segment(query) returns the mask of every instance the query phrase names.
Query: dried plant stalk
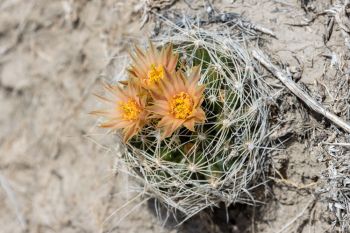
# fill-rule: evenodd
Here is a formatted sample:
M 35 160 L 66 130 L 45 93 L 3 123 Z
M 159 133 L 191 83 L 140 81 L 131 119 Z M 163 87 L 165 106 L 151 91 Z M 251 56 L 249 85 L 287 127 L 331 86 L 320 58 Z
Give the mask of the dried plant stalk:
M 313 110 L 318 113 L 322 115 L 341 128 L 350 134 L 350 124 L 349 124 L 334 114 L 325 109 L 322 105 L 315 100 L 302 90 L 292 79 L 287 76 L 280 70 L 269 61 L 264 54 L 255 50 L 253 52 L 253 56 L 271 72 L 275 76 L 293 93 L 308 106 Z

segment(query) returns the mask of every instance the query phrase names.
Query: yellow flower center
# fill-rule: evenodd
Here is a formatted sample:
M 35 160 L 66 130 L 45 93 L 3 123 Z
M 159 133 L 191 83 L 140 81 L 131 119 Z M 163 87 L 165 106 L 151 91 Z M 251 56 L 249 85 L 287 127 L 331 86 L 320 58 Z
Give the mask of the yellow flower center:
M 171 113 L 178 119 L 185 119 L 192 114 L 193 108 L 193 101 L 191 97 L 188 93 L 182 92 L 181 92 L 178 94 L 173 96 L 173 97 L 170 101 L 170 105 Z
M 163 79 L 164 73 L 163 67 L 161 66 L 157 66 L 154 64 L 152 64 L 150 69 L 148 73 L 148 84 L 150 84 L 152 85 L 158 82 L 162 79 Z
M 136 120 L 138 119 L 141 112 L 141 110 L 136 101 L 132 100 L 128 100 L 127 102 L 121 102 L 119 107 L 122 112 L 122 118 L 125 120 Z

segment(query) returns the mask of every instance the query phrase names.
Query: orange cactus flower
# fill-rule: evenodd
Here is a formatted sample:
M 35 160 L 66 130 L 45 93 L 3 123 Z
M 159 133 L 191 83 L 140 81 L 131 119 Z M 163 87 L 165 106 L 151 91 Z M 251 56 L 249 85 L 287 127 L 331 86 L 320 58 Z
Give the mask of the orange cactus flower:
M 159 52 L 150 41 L 148 51 L 143 51 L 135 45 L 135 55 L 130 54 L 133 62 L 131 66 L 128 71 L 132 78 L 139 80 L 142 86 L 146 89 L 154 89 L 157 85 L 164 77 L 165 70 L 171 73 L 174 72 L 178 61 L 178 54 L 173 54 L 173 48 L 172 44 L 162 48 Z
M 146 104 L 147 100 L 147 96 L 139 86 L 134 83 L 129 81 L 124 87 L 116 86 L 118 85 L 113 86 L 109 84 L 105 84 L 105 88 L 113 97 L 113 99 L 96 95 L 100 99 L 105 102 L 111 105 L 111 108 L 107 110 L 101 110 L 93 111 L 91 114 L 102 116 L 106 118 L 107 120 L 99 126 L 105 128 L 118 129 L 122 129 L 124 142 L 126 142 L 132 137 L 137 134 L 142 127 L 146 124 L 147 118 Z
M 182 126 L 185 126 L 188 130 L 194 131 L 195 123 L 204 123 L 206 118 L 205 113 L 201 107 L 203 100 L 204 85 L 197 85 L 200 77 L 200 67 L 194 67 L 189 77 L 185 77 L 184 73 L 180 71 L 172 75 L 168 72 L 165 72 L 165 78 L 161 81 L 159 89 L 152 91 L 152 94 L 154 101 L 152 106 L 148 107 L 149 111 L 152 113 L 152 117 L 161 118 L 158 124 L 158 127 L 163 129 L 163 138 L 171 136 L 172 133 Z

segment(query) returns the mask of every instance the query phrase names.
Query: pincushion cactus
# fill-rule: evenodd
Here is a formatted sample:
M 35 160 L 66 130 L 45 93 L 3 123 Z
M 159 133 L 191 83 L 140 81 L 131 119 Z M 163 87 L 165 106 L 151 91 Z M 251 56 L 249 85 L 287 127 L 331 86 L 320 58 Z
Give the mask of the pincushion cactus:
M 101 99 L 115 105 L 109 110 L 97 111 L 93 113 L 106 117 L 106 121 L 101 126 L 121 130 L 124 137 L 122 159 L 129 171 L 141 184 L 144 193 L 159 200 L 168 207 L 180 211 L 188 218 L 203 209 L 223 202 L 227 205 L 238 202 L 243 203 L 253 203 L 254 199 L 250 191 L 256 183 L 257 174 L 265 160 L 268 130 L 268 109 L 265 103 L 267 94 L 260 76 L 254 69 L 254 65 L 246 48 L 240 43 L 240 39 L 221 32 L 202 29 L 188 29 L 177 31 L 160 39 L 157 48 L 150 42 L 146 51 L 136 47 L 131 54 L 131 63 L 128 69 L 129 78 L 114 85 L 105 85 L 112 93 L 114 99 L 99 96 Z

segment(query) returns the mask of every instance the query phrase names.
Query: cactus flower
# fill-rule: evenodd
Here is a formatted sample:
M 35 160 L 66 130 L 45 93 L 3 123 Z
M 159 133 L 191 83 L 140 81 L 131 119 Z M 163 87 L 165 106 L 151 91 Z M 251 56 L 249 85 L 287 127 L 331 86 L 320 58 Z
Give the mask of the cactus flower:
M 99 126 L 105 128 L 118 129 L 122 129 L 124 142 L 128 141 L 132 137 L 138 133 L 141 128 L 145 125 L 147 120 L 146 101 L 147 97 L 139 86 L 134 83 L 129 81 L 123 88 L 119 86 L 113 86 L 105 83 L 105 89 L 114 97 L 111 99 L 97 95 L 96 96 L 103 101 L 111 105 L 111 108 L 107 110 L 101 110 L 93 111 L 92 114 L 102 116 L 108 119 Z
M 153 101 L 153 105 L 148 108 L 154 118 L 161 118 L 157 126 L 163 130 L 162 138 L 171 136 L 172 133 L 182 126 L 184 126 L 191 131 L 195 131 L 195 123 L 204 123 L 206 118 L 205 113 L 201 107 L 203 100 L 204 85 L 197 85 L 200 77 L 200 67 L 194 67 L 188 79 L 181 71 L 171 74 L 169 72 L 165 72 L 165 78 L 160 82 L 159 89 L 152 91 Z
M 130 54 L 133 63 L 128 70 L 131 77 L 139 81 L 142 87 L 146 89 L 154 89 L 157 85 L 164 77 L 165 70 L 171 73 L 174 72 L 178 61 L 178 55 L 173 53 L 173 49 L 172 44 L 162 48 L 159 52 L 150 41 L 148 51 L 143 51 L 135 45 L 135 55 Z

